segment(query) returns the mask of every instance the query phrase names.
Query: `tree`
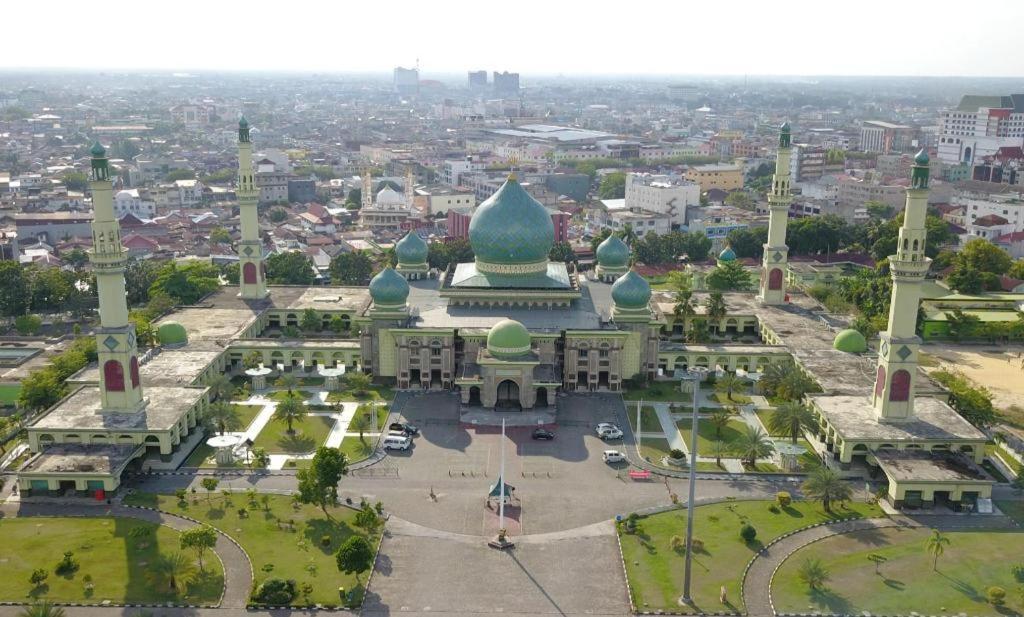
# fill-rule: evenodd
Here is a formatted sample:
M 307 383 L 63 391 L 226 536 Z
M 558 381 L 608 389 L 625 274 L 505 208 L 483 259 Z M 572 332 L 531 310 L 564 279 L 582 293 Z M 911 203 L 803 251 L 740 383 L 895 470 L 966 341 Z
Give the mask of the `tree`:
M 728 309 L 721 292 L 715 291 L 709 294 L 705 304 L 706 314 L 709 319 L 714 322 L 718 322 L 728 314 Z
M 258 351 L 253 350 L 247 353 L 243 356 L 243 366 L 247 369 L 259 368 L 262 363 L 262 354 Z
M 817 590 L 823 587 L 830 577 L 830 573 L 821 561 L 815 558 L 808 558 L 803 561 L 799 567 L 798 572 L 798 577 L 812 590 Z
M 765 369 L 761 378 L 758 383 L 758 387 L 764 395 L 770 398 L 779 398 L 785 400 L 797 401 L 802 399 L 806 393 L 821 391 L 817 384 L 790 361 L 771 363 Z
M 310 308 L 303 310 L 299 323 L 301 329 L 307 332 L 317 332 L 321 330 L 322 325 L 322 321 L 319 315 L 315 309 Z
M 45 409 L 53 405 L 62 398 L 66 391 L 66 387 L 55 371 L 44 368 L 33 371 L 22 381 L 17 404 L 19 408 L 33 411 Z
M 360 535 L 352 535 L 340 547 L 336 557 L 338 569 L 346 574 L 355 574 L 358 582 L 359 574 L 373 567 L 374 551 L 367 539 Z
M 208 502 L 212 503 L 211 497 L 212 493 L 216 490 L 219 483 L 219 479 L 212 477 L 204 477 L 201 481 L 201 485 L 207 492 L 208 498 Z
M 194 564 L 182 553 L 176 552 L 168 554 L 160 554 L 155 561 L 150 563 L 148 573 L 152 583 L 157 587 L 177 594 L 185 590 L 198 576 L 198 572 Z
M 350 373 L 346 373 L 344 380 L 347 389 L 351 390 L 356 396 L 364 396 L 372 384 L 372 380 L 370 376 L 360 371 L 355 371 Z
M 279 207 L 275 207 L 270 210 L 268 214 L 269 220 L 274 223 L 281 223 L 287 220 L 288 216 L 288 212 L 283 208 Z
M 714 386 L 717 391 L 726 393 L 728 400 L 732 401 L 733 400 L 732 396 L 734 391 L 742 389 L 746 384 L 746 380 L 743 379 L 732 373 L 727 373 L 724 375 L 716 379 Z
M 373 269 L 373 264 L 369 257 L 362 251 L 352 251 L 337 254 L 330 262 L 329 270 L 334 284 L 347 285 L 363 285 L 369 282 Z
M 30 583 L 35 587 L 40 587 L 47 579 L 49 574 L 47 570 L 41 568 L 33 570 L 30 576 Z
M 229 232 L 222 227 L 216 227 L 210 231 L 209 239 L 212 243 L 219 244 L 231 244 L 231 236 Z
M 817 419 L 814 413 L 808 406 L 796 401 L 787 401 L 778 406 L 768 419 L 768 428 L 772 433 L 789 435 L 793 444 L 796 444 L 803 431 L 815 431 L 817 427 Z
M 61 254 L 61 257 L 64 262 L 72 266 L 75 270 L 79 270 L 86 265 L 89 261 L 88 253 L 82 249 L 76 248 Z
M 267 281 L 272 284 L 299 285 L 311 285 L 315 280 L 315 274 L 312 260 L 304 253 L 297 251 L 288 251 L 270 254 L 265 261 L 267 270 Z
M 25 313 L 28 308 L 28 303 L 30 296 L 29 282 L 24 273 L 24 268 L 15 260 L 0 261 L 0 313 L 6 316 L 17 316 Z
M 294 434 L 293 425 L 294 422 L 303 420 L 308 413 L 308 410 L 299 397 L 290 395 L 277 404 L 273 414 L 272 419 L 287 424 L 287 434 Z
M 25 607 L 18 613 L 18 617 L 65 617 L 65 611 L 62 607 L 56 606 L 44 600 L 40 602 L 35 602 Z
M 236 408 L 232 405 L 224 401 L 216 401 L 209 406 L 206 415 L 207 419 L 216 427 L 219 433 L 223 435 L 228 430 L 234 430 L 240 427 L 240 420 Z
M 125 271 L 125 280 L 128 304 L 133 307 L 150 301 L 149 290 L 155 281 L 162 266 L 159 262 L 148 260 L 129 259 Z
M 194 261 L 178 267 L 174 262 L 168 262 L 161 267 L 148 291 L 150 296 L 164 294 L 180 304 L 193 304 L 203 297 L 211 293 L 220 287 L 219 269 L 211 264 L 198 261 Z
M 961 294 L 968 295 L 973 295 L 981 293 L 985 288 L 985 282 L 982 277 L 980 272 L 973 268 L 958 263 L 954 266 L 954 270 L 946 277 L 946 282 L 952 289 Z
M 945 547 L 950 545 L 951 540 L 937 529 L 932 529 L 932 532 L 926 542 L 925 548 L 928 553 L 933 556 L 933 571 L 937 571 L 937 562 L 940 556 L 944 553 Z
M 345 454 L 338 449 L 321 446 L 316 450 L 309 468 L 300 470 L 297 474 L 299 498 L 302 502 L 319 506 L 327 517 L 331 518 L 326 507 L 336 505 L 338 498 L 337 494 L 338 484 L 343 476 L 347 474 L 347 462 Z
M 167 172 L 164 177 L 164 182 L 175 182 L 179 180 L 188 180 L 196 178 L 193 169 L 182 169 L 173 169 Z
M 375 428 L 375 421 L 371 421 L 371 415 L 374 414 L 374 408 L 370 405 L 363 404 L 358 406 L 354 415 L 348 427 L 348 431 L 354 431 L 358 432 L 360 441 L 365 442 L 364 436 L 364 432 L 368 430 L 372 427 Z
M 345 205 L 348 210 L 358 210 L 361 206 L 362 197 L 360 188 L 355 188 L 350 190 L 347 196 Z
M 89 178 L 85 173 L 70 171 L 62 175 L 61 180 L 69 191 L 84 192 L 88 187 Z
M 852 489 L 849 484 L 842 480 L 838 473 L 828 467 L 822 466 L 814 469 L 802 485 L 802 488 L 806 495 L 812 499 L 820 500 L 826 513 L 832 513 L 831 506 L 833 502 L 849 500 L 852 496 Z
M 989 272 L 999 275 L 1007 273 L 1012 264 L 1012 259 L 1006 251 L 983 238 L 973 238 L 965 243 L 956 258 L 957 265 L 980 272 Z
M 721 468 L 721 459 L 731 453 L 731 448 L 728 443 L 719 439 L 717 439 L 711 442 L 710 450 L 709 454 L 715 458 L 715 462 L 717 467 Z
M 843 219 L 835 215 L 823 215 L 794 219 L 788 223 L 786 243 L 791 255 L 806 255 L 835 252 L 849 244 L 853 237 L 853 230 Z
M 256 447 L 251 450 L 250 457 L 250 467 L 265 468 L 270 464 L 270 458 L 268 453 L 264 448 Z
M 570 243 L 566 242 L 557 242 L 552 247 L 549 253 L 549 260 L 557 262 L 572 263 L 578 261 L 578 258 Z
M 42 326 L 42 320 L 38 315 L 30 314 L 25 314 L 17 317 L 14 324 L 17 331 L 20 335 L 25 336 L 32 335 L 38 332 Z
M 744 290 L 749 289 L 752 284 L 752 279 L 751 275 L 739 261 L 729 261 L 719 265 L 706 276 L 706 284 L 710 290 L 719 291 Z
M 181 549 L 191 549 L 196 553 L 199 563 L 200 572 L 204 570 L 204 565 L 203 558 L 206 551 L 213 549 L 217 541 L 217 532 L 211 527 L 207 525 L 199 525 L 190 529 L 181 532 L 179 538 Z
M 715 435 L 716 439 L 720 439 L 722 430 L 728 425 L 732 418 L 732 413 L 726 408 L 719 407 L 714 410 L 709 417 L 709 421 L 715 429 Z
M 955 341 L 959 342 L 964 338 L 969 338 L 976 334 L 977 330 L 981 323 L 980 317 L 970 314 L 966 314 L 958 308 L 945 313 L 947 320 L 950 337 Z
M 299 381 L 297 377 L 292 373 L 283 373 L 275 382 L 275 386 L 286 388 L 289 396 L 293 393 L 293 389 L 298 385 Z
M 600 199 L 622 199 L 625 195 L 625 188 L 626 176 L 625 172 L 612 172 L 604 176 L 599 184 L 598 195 Z
M 764 226 L 759 227 L 745 227 L 734 229 L 727 234 L 727 241 L 737 256 L 743 258 L 751 258 L 760 259 L 763 254 L 763 246 L 767 241 L 767 236 L 768 228 Z
M 1024 278 L 1024 259 L 1019 259 L 1014 261 L 1007 272 L 1007 275 L 1011 277 L 1019 280 Z
M 894 212 L 894 208 L 888 204 L 884 202 L 876 200 L 869 200 L 863 203 L 870 218 L 883 221 L 892 218 Z
M 724 200 L 724 204 L 730 206 L 743 209 L 753 210 L 755 202 L 747 193 L 741 190 L 736 190 L 729 193 Z
M 692 277 L 686 273 L 681 271 L 670 272 L 668 278 L 668 282 L 674 292 L 675 300 L 675 304 L 673 308 L 673 313 L 675 320 L 681 325 L 684 335 L 685 333 L 687 324 L 696 311 L 693 301 L 693 292 L 691 288 L 692 281 Z
M 735 443 L 736 452 L 745 460 L 748 466 L 755 467 L 757 458 L 764 458 L 770 456 L 775 450 L 774 445 L 770 438 L 761 428 L 748 425 L 744 425 L 744 429 Z
M 230 379 L 222 373 L 216 373 L 207 379 L 206 384 L 209 390 L 211 400 L 226 400 L 232 395 L 234 388 Z

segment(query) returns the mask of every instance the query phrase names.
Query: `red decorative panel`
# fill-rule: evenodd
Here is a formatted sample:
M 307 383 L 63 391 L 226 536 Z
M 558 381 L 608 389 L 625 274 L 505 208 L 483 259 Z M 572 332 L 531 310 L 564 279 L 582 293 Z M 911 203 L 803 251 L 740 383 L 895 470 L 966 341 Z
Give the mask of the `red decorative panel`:
M 876 374 L 876 379 L 874 393 L 876 397 L 881 396 L 884 390 L 886 376 L 886 372 L 884 367 L 878 366 Z
M 252 262 L 244 263 L 243 270 L 243 280 L 245 284 L 257 284 L 257 270 L 256 266 Z
M 909 400 L 911 375 L 907 370 L 901 369 L 894 372 L 891 379 L 891 386 L 889 400 L 893 402 L 904 402 Z
M 103 373 L 105 386 L 108 391 L 123 392 L 125 388 L 124 385 L 124 373 L 122 364 L 116 360 L 108 360 L 104 365 Z
M 132 356 L 130 363 L 130 375 L 131 383 L 133 388 L 138 388 L 140 384 L 139 365 L 137 357 Z
M 770 290 L 780 290 L 782 286 L 782 282 L 783 274 L 781 269 L 777 268 L 773 268 L 769 274 L 769 279 L 768 286 Z

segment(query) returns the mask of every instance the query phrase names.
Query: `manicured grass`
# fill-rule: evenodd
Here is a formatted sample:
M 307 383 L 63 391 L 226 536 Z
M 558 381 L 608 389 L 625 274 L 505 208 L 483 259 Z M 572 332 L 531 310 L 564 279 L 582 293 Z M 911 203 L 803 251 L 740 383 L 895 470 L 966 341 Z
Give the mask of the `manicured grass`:
M 676 381 L 668 381 L 666 382 L 656 382 L 651 384 L 644 388 L 627 388 L 623 390 L 622 395 L 625 401 L 668 402 L 692 402 L 692 394 L 688 392 L 680 392 L 680 382 Z
M 192 517 L 218 528 L 236 540 L 251 558 L 256 584 L 270 577 L 296 580 L 299 586 L 306 581 L 314 586 L 309 602 L 335 606 L 339 603 L 338 586 L 354 589 L 357 581 L 354 575 L 346 575 L 337 569 L 335 555 L 341 543 L 354 534 L 368 535 L 353 524 L 355 510 L 342 507 L 328 508 L 329 518 L 317 507 L 305 505 L 293 507 L 290 496 L 268 495 L 269 511 L 259 502 L 254 507 L 243 493 L 235 493 L 227 505 L 221 495 L 215 494 L 211 504 L 201 490 L 198 496 L 189 498 L 183 508 L 174 496 L 166 495 L 138 494 L 130 496 L 126 501 Z M 368 536 L 372 545 L 376 548 L 380 534 L 376 532 Z M 247 516 L 240 517 L 237 510 L 244 507 L 248 510 Z M 326 547 L 320 543 L 325 535 L 330 541 Z M 360 575 L 360 581 L 365 583 L 368 572 Z M 296 603 L 303 603 L 300 595 Z
M 184 594 L 176 594 L 156 585 L 151 579 L 150 566 L 162 555 L 179 552 L 179 533 L 167 527 L 127 518 L 55 518 L 27 517 L 0 520 L 0 571 L 0 601 L 25 601 L 44 597 L 50 601 L 99 603 L 108 600 L 115 603 L 149 603 L 173 601 L 194 604 L 215 604 L 219 602 L 223 584 L 223 568 L 218 558 L 208 550 L 204 558 L 204 571 Z M 70 574 L 58 575 L 53 571 L 65 551 L 71 551 L 80 568 Z M 50 574 L 42 586 L 34 587 L 29 580 L 31 573 L 40 567 Z M 136 529 L 145 530 L 149 535 L 132 536 Z M 87 590 L 86 575 L 91 577 L 92 590 Z M 193 552 L 183 552 L 190 558 L 195 557 Z
M 731 444 L 740 438 L 746 426 L 742 420 L 732 418 L 727 425 L 721 429 L 721 437 L 716 437 L 715 427 L 708 418 L 700 418 L 698 425 L 698 455 L 710 455 L 712 442 L 720 440 L 727 444 Z M 690 418 L 676 422 L 684 441 L 689 445 L 691 442 L 691 426 L 692 422 Z
M 16 402 L 21 390 L 21 384 L 0 384 L 0 405 L 13 406 Z
M 748 562 L 762 545 L 784 533 L 815 523 L 835 518 L 824 513 L 819 503 L 797 502 L 777 514 L 769 512 L 769 501 L 738 501 L 701 506 L 696 509 L 694 537 L 704 542 L 704 551 L 694 553 L 691 590 L 696 609 L 689 612 L 743 611 L 740 587 L 743 570 Z M 636 535 L 619 531 L 626 568 L 638 611 L 657 610 L 687 611 L 676 602 L 682 592 L 684 555 L 670 549 L 670 540 L 674 535 L 685 536 L 686 510 L 674 510 L 642 518 Z M 861 503 L 849 503 L 849 510 L 839 510 L 837 516 L 883 516 L 879 507 Z M 758 531 L 757 541 L 748 545 L 739 536 L 739 529 L 747 521 Z M 729 605 L 721 606 L 718 592 L 723 585 L 726 589 Z
M 308 401 L 310 397 L 308 393 L 296 388 L 290 393 L 286 390 L 279 390 L 270 392 L 265 394 L 265 397 L 275 401 L 282 401 L 286 399 L 290 396 L 295 397 L 299 397 L 304 401 Z
M 327 400 L 331 402 L 348 401 L 368 402 L 369 401 L 391 401 L 394 397 L 394 391 L 389 385 L 379 384 L 372 384 L 365 392 L 358 394 L 346 388 L 328 394 Z
M 334 422 L 333 418 L 325 416 L 308 416 L 293 423 L 294 434 L 287 433 L 287 424 L 272 419 L 258 435 L 253 446 L 265 448 L 268 453 L 281 454 L 295 454 L 312 452 L 319 446 L 323 444 Z
M 1013 471 L 1018 474 L 1024 473 L 1024 465 L 1007 452 L 998 444 L 986 444 L 986 454 L 990 457 L 998 456 Z
M 1024 501 L 1018 501 L 1000 500 L 995 502 L 995 504 L 1005 515 L 1010 517 L 1016 521 L 1020 525 L 1024 526 Z
M 215 453 L 215 449 L 207 445 L 204 441 L 197 446 L 190 454 L 182 464 L 182 467 L 226 467 L 235 468 L 244 466 L 243 462 L 237 462 L 231 465 L 217 465 L 214 460 Z
M 726 406 L 751 404 L 751 399 L 748 395 L 734 391 L 730 400 L 725 392 L 715 392 L 711 394 L 710 398 L 715 401 Z
M 930 529 L 889 528 L 856 532 L 828 538 L 797 551 L 784 562 L 774 576 L 772 591 L 776 610 L 788 613 L 818 611 L 847 614 L 859 614 L 863 611 L 879 614 L 900 614 L 913 610 L 925 615 L 946 614 L 993 615 L 1019 614 L 1024 605 L 1016 591 L 1020 585 L 1011 572 L 1011 565 L 1020 562 L 1024 534 L 1012 531 L 998 532 L 965 531 L 943 533 L 950 540 L 938 562 L 938 571 L 933 570 L 933 556 L 924 550 Z M 823 590 L 811 592 L 796 574 L 800 566 L 808 558 L 820 559 L 830 573 L 830 579 Z M 1006 605 L 999 609 L 988 604 L 985 597 L 987 587 L 998 585 L 1007 591 Z M 870 559 L 874 554 L 882 558 L 877 568 Z
M 774 413 L 773 409 L 762 408 L 755 411 L 761 423 L 771 436 L 776 437 L 783 436 L 782 434 L 776 433 L 772 433 L 769 429 L 771 418 Z
M 262 409 L 262 406 L 258 405 L 236 404 L 233 406 L 239 421 L 239 431 L 245 431 Z
M 365 436 L 363 441 L 356 435 L 354 436 L 346 436 L 343 440 L 340 447 L 341 452 L 344 453 L 349 464 L 365 459 L 373 453 L 378 438 L 375 436 Z
M 662 432 L 662 428 L 655 409 L 651 406 L 645 405 L 641 409 L 641 427 L 644 432 Z M 636 404 L 628 405 L 626 409 L 626 415 L 631 428 L 635 433 L 637 431 L 636 420 Z
M 640 444 L 640 453 L 643 458 L 655 465 L 662 466 L 661 459 L 668 455 L 671 449 L 666 438 L 642 438 Z

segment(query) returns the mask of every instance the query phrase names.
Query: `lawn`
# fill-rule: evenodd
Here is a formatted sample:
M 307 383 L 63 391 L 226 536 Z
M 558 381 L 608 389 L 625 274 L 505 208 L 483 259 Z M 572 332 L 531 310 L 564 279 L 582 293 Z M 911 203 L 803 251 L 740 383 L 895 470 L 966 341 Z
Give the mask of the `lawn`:
M 746 424 L 740 419 L 731 419 L 727 425 L 721 429 L 721 437 L 716 437 L 715 427 L 708 418 L 701 418 L 698 425 L 698 455 L 710 455 L 712 443 L 718 439 L 729 445 L 739 439 L 745 430 Z M 692 419 L 678 420 L 677 425 L 684 440 L 688 446 L 691 442 L 691 429 Z
M 662 428 L 656 412 L 652 406 L 644 405 L 641 409 L 641 425 L 644 432 L 662 432 Z M 636 405 L 628 405 L 626 409 L 626 416 L 633 431 L 637 432 L 636 419 Z
M 998 500 L 1000 501 L 995 501 L 995 505 L 1007 516 L 1012 517 L 1019 525 L 1024 525 L 1024 502 L 1018 501 Z
M 179 533 L 169 528 L 146 522 L 123 518 L 30 518 L 0 519 L 0 558 L 3 574 L 0 578 L 0 600 L 20 602 L 43 597 L 51 601 L 100 603 L 106 600 L 115 603 L 151 603 L 171 601 L 210 605 L 219 603 L 223 584 L 223 570 L 220 561 L 209 551 L 204 557 L 204 572 L 180 595 L 152 582 L 149 565 L 155 563 L 159 555 L 179 552 Z M 73 573 L 58 576 L 54 570 L 66 550 L 72 552 L 80 567 Z M 36 587 L 29 582 L 32 571 L 39 567 L 50 573 L 42 586 Z
M 709 398 L 722 405 L 728 406 L 735 405 L 744 405 L 752 403 L 749 395 L 734 391 L 730 400 L 725 392 L 715 392 L 711 394 Z
M 344 453 L 349 464 L 363 460 L 373 453 L 378 438 L 375 436 L 364 436 L 365 441 L 361 441 L 357 434 L 354 436 L 346 436 L 343 440 L 340 447 L 341 452 Z
M 1007 452 L 998 444 L 986 444 L 986 454 L 990 457 L 998 456 L 1011 470 L 1018 474 L 1024 473 L 1024 465 Z
M 640 455 L 654 465 L 662 466 L 662 458 L 668 455 L 670 449 L 667 439 L 663 438 L 641 438 L 640 443 Z
M 694 565 L 691 589 L 696 609 L 690 612 L 743 611 L 740 587 L 743 570 L 761 544 L 789 531 L 832 518 L 824 513 L 819 503 L 799 502 L 776 514 L 768 510 L 771 501 L 737 501 L 701 506 L 696 509 L 694 537 L 703 541 L 705 549 L 694 553 Z M 676 602 L 682 591 L 684 555 L 670 548 L 670 540 L 674 535 L 684 536 L 687 515 L 684 510 L 674 510 L 641 518 L 637 534 L 629 534 L 620 529 L 620 537 L 629 581 L 638 611 L 686 610 Z M 849 510 L 841 510 L 843 516 L 883 516 L 879 507 L 861 503 L 849 503 Z M 754 544 L 747 545 L 739 536 L 739 529 L 747 521 L 759 532 Z M 721 586 L 726 588 L 729 605 L 723 607 L 718 600 Z
M 666 402 L 692 402 L 692 394 L 688 392 L 680 392 L 680 382 L 674 381 L 669 382 L 657 382 L 643 388 L 626 388 L 622 393 L 624 400 L 629 401 Z
M 253 447 L 264 447 L 268 453 L 277 454 L 295 454 L 310 453 L 324 443 L 335 420 L 328 416 L 308 416 L 293 423 L 294 434 L 287 434 L 287 425 L 283 422 L 273 420 L 268 423 L 256 438 Z
M 15 405 L 21 389 L 21 384 L 0 384 L 0 405 L 11 406 Z
M 369 388 L 363 393 L 358 395 L 354 392 L 347 388 L 342 389 L 328 394 L 327 400 L 331 402 L 350 401 L 364 402 L 371 401 L 381 401 L 390 402 L 394 397 L 394 391 L 389 385 L 381 384 L 371 384 Z
M 233 406 L 237 417 L 239 421 L 239 431 L 245 431 L 262 409 L 262 406 L 258 405 L 236 404 Z
M 356 576 L 342 574 L 337 568 L 335 555 L 341 543 L 354 534 L 368 535 L 353 525 L 355 510 L 341 507 L 329 508 L 330 517 L 325 516 L 321 509 L 307 505 L 292 506 L 291 497 L 280 495 L 260 495 L 268 498 L 269 511 L 260 502 L 256 507 L 248 503 L 245 494 L 235 493 L 227 505 L 221 495 L 214 496 L 211 505 L 204 494 L 191 498 L 182 508 L 173 495 L 132 494 L 126 501 L 192 517 L 217 527 L 235 539 L 250 557 L 257 585 L 268 577 L 296 580 L 299 585 L 307 581 L 314 587 L 308 601 L 328 605 L 338 605 L 338 586 L 355 589 Z M 371 534 L 370 542 L 376 548 L 380 536 L 379 531 Z M 248 511 L 247 516 L 240 517 L 237 510 L 244 506 Z M 358 580 L 365 582 L 367 573 L 363 573 Z M 330 541 L 327 545 L 320 543 L 325 537 Z
M 950 541 L 938 561 L 938 571 L 933 570 L 933 557 L 924 549 L 931 530 L 918 528 L 890 528 L 839 535 L 822 540 L 796 552 L 781 565 L 773 580 L 772 594 L 776 610 L 789 613 L 818 611 L 847 614 L 860 614 L 863 610 L 876 614 L 903 614 L 912 609 L 924 615 L 946 614 L 993 615 L 1019 614 L 1024 606 L 1017 592 L 1019 583 L 1011 572 L 1011 566 L 1020 562 L 1024 533 L 1009 531 L 991 532 L 969 531 L 944 533 Z M 830 573 L 830 581 L 823 590 L 811 592 L 796 574 L 801 563 L 810 558 L 820 559 Z M 987 588 L 995 584 L 1007 590 L 1006 605 L 999 609 L 988 604 L 985 597 Z

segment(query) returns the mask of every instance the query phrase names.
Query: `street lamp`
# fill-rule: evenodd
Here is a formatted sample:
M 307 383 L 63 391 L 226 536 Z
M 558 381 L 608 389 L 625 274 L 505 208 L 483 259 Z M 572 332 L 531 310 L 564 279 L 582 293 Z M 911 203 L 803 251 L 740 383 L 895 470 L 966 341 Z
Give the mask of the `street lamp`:
M 684 588 L 680 602 L 686 604 L 692 604 L 690 591 L 692 558 L 692 544 L 695 503 L 695 493 L 699 420 L 698 412 L 699 406 L 699 385 L 707 371 L 696 367 L 683 373 L 682 380 L 692 382 L 692 413 L 690 449 L 690 463 L 688 483 L 687 522 L 685 552 Z

